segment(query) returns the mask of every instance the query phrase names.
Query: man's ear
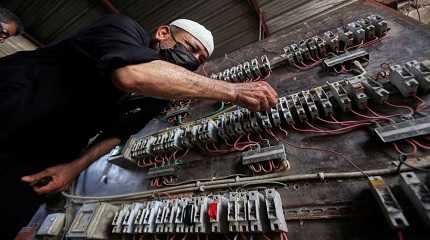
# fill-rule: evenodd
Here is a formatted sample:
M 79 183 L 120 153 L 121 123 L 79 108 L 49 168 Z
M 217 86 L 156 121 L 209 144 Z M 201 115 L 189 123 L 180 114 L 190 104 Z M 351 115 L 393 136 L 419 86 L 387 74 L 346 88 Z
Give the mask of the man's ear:
M 159 26 L 155 34 L 155 39 L 159 41 L 168 40 L 171 36 L 171 32 L 169 26 L 165 25 Z

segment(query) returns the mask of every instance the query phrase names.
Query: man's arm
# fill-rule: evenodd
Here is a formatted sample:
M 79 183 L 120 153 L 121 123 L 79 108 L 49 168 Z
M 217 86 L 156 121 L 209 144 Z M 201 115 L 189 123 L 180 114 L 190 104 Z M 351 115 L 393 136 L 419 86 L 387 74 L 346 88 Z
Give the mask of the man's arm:
M 82 156 L 75 160 L 69 163 L 57 165 L 52 167 L 50 167 L 41 172 L 31 175 L 22 177 L 22 181 L 29 183 L 39 180 L 46 177 L 52 177 L 52 179 L 47 185 L 43 186 L 38 186 L 34 185 L 33 188 L 34 191 L 41 194 L 43 193 L 56 192 L 65 190 L 79 174 L 91 164 L 98 159 L 103 155 L 107 153 L 112 149 L 118 144 L 120 143 L 120 139 L 116 138 L 109 138 L 104 140 L 89 148 Z
M 231 83 L 212 79 L 196 74 L 181 67 L 161 60 L 156 60 L 151 62 L 123 67 L 114 71 L 113 76 L 113 83 L 119 88 L 126 91 L 139 93 L 148 96 L 170 99 L 193 98 L 208 99 L 232 102 L 248 108 L 254 111 L 261 111 L 266 110 L 276 104 L 278 96 L 276 92 L 268 83 L 264 81 L 248 83 Z

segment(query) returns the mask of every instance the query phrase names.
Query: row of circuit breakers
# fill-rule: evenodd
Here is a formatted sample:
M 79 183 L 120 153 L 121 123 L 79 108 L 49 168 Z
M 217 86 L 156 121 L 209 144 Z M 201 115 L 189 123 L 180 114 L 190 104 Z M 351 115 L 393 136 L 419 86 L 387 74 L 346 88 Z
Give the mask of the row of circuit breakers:
M 84 204 L 77 213 L 66 234 L 66 239 L 112 239 L 121 234 L 155 234 L 178 233 L 233 233 L 246 232 L 251 233 L 274 232 L 284 232 L 288 231 L 283 209 L 281 195 L 274 189 L 267 189 L 263 192 L 256 191 L 240 192 L 231 192 L 220 195 L 215 195 L 152 201 L 146 202 L 135 202 L 118 206 L 106 203 L 100 203 Z M 64 213 L 54 213 L 47 216 L 37 233 L 37 237 L 59 237 L 64 228 L 65 217 Z
M 215 117 L 204 118 L 187 124 L 166 129 L 161 132 L 147 136 L 131 136 L 121 151 L 121 158 L 136 163 L 143 160 L 149 159 L 159 154 L 173 153 L 177 151 L 195 147 L 202 149 L 207 144 L 233 142 L 239 137 L 248 134 L 261 133 L 268 129 L 301 123 L 315 119 L 332 115 L 336 106 L 346 113 L 354 106 L 360 109 L 364 109 L 370 100 L 374 103 L 381 104 L 388 100 L 390 93 L 383 85 L 389 83 L 395 86 L 404 97 L 414 96 L 418 91 L 426 92 L 430 91 L 430 60 L 421 61 L 408 61 L 405 66 L 395 65 L 390 66 L 390 78 L 385 83 L 381 80 L 377 81 L 365 74 L 360 75 L 334 82 L 310 89 L 279 98 L 277 104 L 268 112 L 251 112 L 244 108 L 238 107 L 234 111 L 222 113 Z M 399 140 L 396 136 L 383 136 L 382 141 L 386 142 Z M 401 131 L 397 130 L 398 135 L 405 135 Z M 411 119 L 411 124 L 417 123 L 415 119 Z M 429 125 L 427 120 L 422 123 Z
M 82 205 L 72 221 L 68 219 L 71 224 L 66 226 L 66 213 L 52 213 L 47 216 L 37 231 L 36 239 L 52 240 L 60 239 L 64 236 L 68 239 L 125 239 L 120 237 L 134 234 L 209 233 L 239 233 L 284 232 L 288 231 L 280 194 L 274 189 L 267 189 L 262 192 L 257 191 L 237 192 L 230 192 L 223 194 L 194 197 L 188 197 L 164 200 L 157 200 L 146 202 L 137 202 L 115 205 L 104 203 L 90 203 Z M 400 205 L 390 187 L 381 176 L 369 176 L 369 186 L 390 227 L 397 229 L 407 228 L 409 223 Z M 403 194 L 408 198 L 424 224 L 430 227 L 430 192 L 428 186 L 413 172 L 402 172 L 400 176 L 399 184 Z
M 314 62 L 318 60 L 323 59 L 336 54 L 349 48 L 370 42 L 380 38 L 384 37 L 389 29 L 387 22 L 380 16 L 376 15 L 372 15 L 345 25 L 339 28 L 335 32 L 331 31 L 327 31 L 321 36 L 316 36 L 291 44 L 284 48 L 284 53 L 273 60 L 277 63 L 281 62 L 292 65 L 302 65 L 308 62 Z M 237 82 L 262 78 L 266 76 L 271 70 L 271 63 L 265 54 L 261 59 L 255 58 L 227 69 L 221 72 L 212 74 L 210 77 L 214 79 Z M 326 67 L 332 67 L 328 63 Z

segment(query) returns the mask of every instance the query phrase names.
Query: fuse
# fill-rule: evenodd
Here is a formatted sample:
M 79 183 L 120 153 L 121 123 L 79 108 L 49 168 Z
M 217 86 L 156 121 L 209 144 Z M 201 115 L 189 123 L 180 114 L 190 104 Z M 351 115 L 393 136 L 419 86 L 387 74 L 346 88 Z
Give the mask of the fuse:
M 159 201 L 152 201 L 148 206 L 148 208 L 145 213 L 143 224 L 144 224 L 143 232 L 146 233 L 154 233 L 155 231 L 155 226 L 156 226 L 155 222 L 158 211 L 162 203 Z
M 270 230 L 276 232 L 288 232 L 288 230 L 282 206 L 282 201 L 279 193 L 274 189 L 266 189 L 265 192 L 265 203 L 269 222 Z
M 371 98 L 371 100 L 379 104 L 382 104 L 389 99 L 389 92 L 384 88 L 382 84 L 370 78 L 369 78 L 362 80 L 362 83 L 365 88 L 366 93 L 368 93 Z
M 319 58 L 318 50 L 315 40 L 314 42 L 314 38 L 310 38 L 305 40 L 307 48 L 308 49 L 311 56 L 312 60 L 315 60 Z
M 291 51 L 293 52 L 294 58 L 297 64 L 299 64 L 303 62 L 303 60 L 301 48 L 299 50 L 299 46 L 296 44 L 291 44 L 290 47 Z
M 249 232 L 249 227 L 247 202 L 247 198 L 246 193 L 240 192 L 237 194 L 236 211 L 236 215 L 238 230 L 240 232 Z
M 306 122 L 307 120 L 306 112 L 305 111 L 302 104 L 301 103 L 300 98 L 298 93 L 290 95 L 287 98 L 287 100 L 289 100 L 288 98 L 290 98 L 293 104 L 294 108 L 295 111 L 291 112 L 294 114 L 294 112 L 297 116 L 296 117 L 302 122 Z
M 259 59 L 255 58 L 251 60 L 251 66 L 252 72 L 251 70 L 253 77 L 253 79 L 257 79 L 261 77 L 262 77 L 262 73 L 260 71 L 258 60 Z
M 266 219 L 266 215 L 267 215 L 264 198 L 264 195 L 263 195 L 257 191 L 251 191 L 247 193 L 248 203 L 248 217 L 250 224 L 250 231 L 253 232 L 266 232 L 268 229 L 268 223 Z
M 424 92 L 426 92 L 430 91 L 430 60 L 422 61 L 424 62 L 419 62 L 415 60 L 411 61 L 410 61 L 405 64 L 406 68 L 414 75 L 419 84 L 420 89 Z
M 130 206 L 127 204 L 126 203 L 120 210 L 116 212 L 114 217 L 112 221 L 112 227 L 113 225 L 112 233 L 121 233 L 122 231 L 122 224 L 125 217 L 125 216 L 129 214 L 130 210 Z
M 339 40 L 339 45 L 343 47 L 343 49 L 348 49 L 346 48 L 350 47 L 354 45 L 354 40 L 353 33 L 347 29 L 343 28 L 338 28 L 337 31 L 338 36 Z
M 333 114 L 333 107 L 326 93 L 323 89 L 322 87 L 317 87 L 315 88 L 314 88 L 309 91 L 312 96 L 317 107 L 322 114 L 320 114 L 326 117 L 329 116 Z
M 327 82 L 327 83 L 330 88 L 332 94 L 334 98 L 340 107 L 343 112 L 347 112 L 351 110 L 352 109 L 351 104 L 351 100 L 348 98 L 346 90 L 342 87 L 340 83 L 338 82 L 331 83 Z
M 271 70 L 271 64 L 267 56 L 268 55 L 263 55 L 262 57 L 261 55 L 261 60 L 260 71 L 263 77 L 264 76 L 268 76 L 266 75 L 270 74 Z
M 382 211 L 390 226 L 395 229 L 401 229 L 409 226 L 409 224 L 405 217 L 401 208 L 390 189 L 385 183 L 382 177 L 378 176 L 369 176 L 369 184 L 371 188 L 372 192 L 376 199 Z
M 399 65 L 394 65 L 390 66 L 390 81 L 400 92 L 404 97 L 408 97 L 416 95 L 419 84 L 418 82 L 410 72 L 405 68 Z
M 305 40 L 303 40 L 298 43 L 298 51 L 301 52 L 304 60 L 308 60 L 312 61 L 312 58 L 310 50 L 308 48 L 307 44 Z
M 199 233 L 207 233 L 209 229 L 208 228 L 207 224 L 208 212 L 207 213 L 208 207 L 207 198 L 205 197 L 199 197 L 195 198 L 195 209 L 193 217 L 194 228 L 194 232 Z
M 329 52 L 333 52 L 333 53 L 338 51 L 340 47 L 339 44 L 339 38 L 337 34 L 335 34 L 331 31 L 328 31 L 324 33 L 323 39 L 325 40 L 327 49 Z
M 188 200 L 186 199 L 179 199 L 177 203 L 177 210 L 175 216 L 175 223 L 176 227 L 175 231 L 181 233 L 185 232 L 185 224 L 184 219 L 185 213 L 185 209 L 187 205 Z
M 266 112 L 257 112 L 257 115 L 260 120 L 261 118 L 261 123 L 263 128 L 268 129 L 272 128 L 272 125 L 270 121 L 269 114 Z
M 123 221 L 123 227 L 122 231 L 123 233 L 132 234 L 134 231 L 135 225 L 134 223 L 139 214 L 139 212 L 141 212 L 144 206 L 142 203 L 135 203 L 131 205 L 129 209 L 129 214 L 126 215 Z
M 383 37 L 389 29 L 388 27 L 388 23 L 380 16 L 376 15 L 372 15 L 367 17 L 367 18 L 371 23 L 371 24 L 375 26 L 375 32 L 377 37 Z
M 359 76 L 354 77 L 346 79 L 345 81 L 348 94 L 352 99 L 356 105 L 358 109 L 365 109 L 367 108 L 367 104 L 368 96 L 366 95 L 364 85 L 363 87 L 362 82 L 365 78 L 364 77 L 359 75 Z
M 292 115 L 290 111 L 290 107 L 288 104 L 287 98 L 285 97 L 280 97 L 278 101 L 278 109 L 283 120 L 284 121 L 288 124 L 294 124 L 294 120 Z
M 244 74 L 246 78 L 246 79 L 250 80 L 254 78 L 253 77 L 251 70 L 250 63 L 248 62 L 244 62 L 243 65 Z
M 357 22 L 362 26 L 365 31 L 365 38 L 366 42 L 373 40 L 376 38 L 376 29 L 374 25 L 373 25 L 369 19 L 365 18 L 366 19 L 359 19 Z
M 347 24 L 346 27 L 348 30 L 352 32 L 354 39 L 354 44 L 359 44 L 364 43 L 366 37 L 366 33 L 362 26 L 358 23 L 357 22 L 354 22 Z
M 309 91 L 303 91 L 298 95 L 300 96 L 300 100 L 302 104 L 307 111 L 307 112 L 311 119 L 314 119 L 319 117 L 318 112 L 318 110 L 314 101 Z
M 52 213 L 46 216 L 46 217 L 39 228 L 36 235 L 36 239 L 58 239 L 58 240 L 62 238 L 62 232 L 65 222 L 65 214 L 63 213 Z
M 211 197 L 211 199 L 208 199 L 208 218 L 210 226 L 210 231 L 214 233 L 221 233 L 226 232 L 228 231 L 227 210 L 228 206 L 228 202 L 226 198 L 224 196 L 220 195 L 216 195 Z
M 318 36 L 314 36 L 316 37 L 313 37 L 313 41 L 314 41 L 317 47 L 318 51 L 319 58 L 323 58 L 327 56 L 326 40 Z

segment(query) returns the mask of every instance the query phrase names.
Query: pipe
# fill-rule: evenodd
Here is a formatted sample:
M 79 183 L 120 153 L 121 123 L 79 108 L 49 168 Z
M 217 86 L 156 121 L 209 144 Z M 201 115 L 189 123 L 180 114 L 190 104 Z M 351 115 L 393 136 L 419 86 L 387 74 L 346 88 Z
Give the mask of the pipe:
M 232 187 L 238 187 L 246 185 L 265 184 L 276 182 L 288 182 L 324 179 L 344 179 L 365 177 L 361 171 L 355 171 L 353 172 L 342 172 L 322 173 L 324 172 L 317 173 L 305 174 L 289 175 L 285 176 L 285 174 L 271 174 L 260 176 L 241 178 L 217 180 L 206 182 L 198 182 L 194 184 L 188 184 L 180 186 L 171 187 L 136 193 L 123 194 L 111 196 L 102 196 L 98 197 L 73 195 L 63 192 L 64 196 L 77 202 L 106 201 L 112 202 L 113 201 L 122 201 L 152 197 L 156 194 L 172 194 L 196 191 L 202 191 L 214 189 L 220 189 Z M 364 173 L 370 176 L 395 174 L 397 171 L 397 167 L 369 170 L 364 171 Z M 427 161 L 422 161 L 415 164 L 414 166 L 424 168 L 430 167 L 430 157 L 420 158 Z M 410 167 L 403 166 L 400 171 L 409 171 Z

